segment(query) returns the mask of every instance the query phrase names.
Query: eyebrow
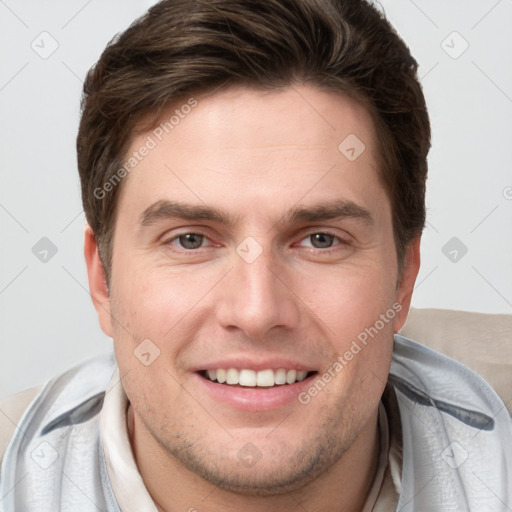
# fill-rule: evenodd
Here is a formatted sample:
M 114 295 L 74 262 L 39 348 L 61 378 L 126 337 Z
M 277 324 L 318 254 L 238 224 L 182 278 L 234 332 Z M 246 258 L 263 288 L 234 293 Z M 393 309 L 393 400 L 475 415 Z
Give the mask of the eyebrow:
M 162 220 L 172 219 L 177 218 L 189 220 L 207 220 L 226 225 L 234 224 L 235 218 L 214 208 L 208 206 L 188 204 L 176 201 L 164 200 L 159 200 L 144 210 L 140 216 L 139 223 L 143 227 L 148 226 Z
M 146 227 L 156 223 L 161 220 L 182 219 L 193 221 L 202 221 L 206 220 L 216 222 L 228 226 L 234 225 L 239 216 L 234 216 L 212 207 L 204 205 L 193 205 L 177 201 L 165 200 L 159 200 L 151 205 L 142 212 L 139 218 L 140 227 Z M 346 218 L 355 219 L 369 226 L 374 225 L 374 219 L 369 210 L 349 200 L 335 200 L 312 206 L 296 206 L 290 209 L 282 219 L 275 224 L 286 222 L 290 224 L 308 222 L 315 222 Z
M 291 209 L 288 215 L 288 223 L 313 222 L 337 219 L 350 218 L 359 220 L 368 225 L 374 225 L 374 219 L 369 210 L 351 201 L 345 200 L 340 200 L 329 202 L 310 207 L 296 207 Z

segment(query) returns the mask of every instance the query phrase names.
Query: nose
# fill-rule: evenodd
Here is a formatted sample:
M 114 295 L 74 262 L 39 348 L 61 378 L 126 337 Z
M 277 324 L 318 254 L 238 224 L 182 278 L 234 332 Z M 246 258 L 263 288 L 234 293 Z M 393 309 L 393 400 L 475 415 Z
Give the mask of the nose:
M 294 284 L 287 282 L 287 273 L 283 268 L 283 262 L 279 262 L 267 248 L 253 261 L 244 258 L 242 252 L 234 254 L 232 259 L 233 267 L 217 294 L 216 309 L 218 323 L 226 329 L 240 329 L 249 339 L 258 340 L 265 339 L 274 328 L 290 329 L 297 326 L 300 317 L 298 307 L 299 301 L 292 288 Z

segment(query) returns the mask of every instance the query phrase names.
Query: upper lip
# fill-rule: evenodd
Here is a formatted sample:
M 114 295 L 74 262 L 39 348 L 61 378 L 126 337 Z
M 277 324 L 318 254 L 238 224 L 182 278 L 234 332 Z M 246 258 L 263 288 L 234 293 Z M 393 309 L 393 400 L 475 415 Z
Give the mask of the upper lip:
M 288 370 L 309 371 L 317 371 L 312 365 L 299 362 L 288 358 L 280 357 L 249 357 L 245 355 L 243 356 L 233 356 L 204 363 L 200 366 L 194 368 L 193 371 L 224 369 L 228 369 L 232 368 L 239 369 L 248 369 L 258 371 L 269 369 L 277 370 L 282 368 Z

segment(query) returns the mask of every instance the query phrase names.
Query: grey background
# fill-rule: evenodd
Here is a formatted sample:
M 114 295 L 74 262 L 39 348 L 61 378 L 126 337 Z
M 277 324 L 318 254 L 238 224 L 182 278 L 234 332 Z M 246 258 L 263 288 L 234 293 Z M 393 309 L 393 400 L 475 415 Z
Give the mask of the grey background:
M 82 210 L 74 147 L 78 121 L 81 86 L 86 72 L 94 63 L 109 40 L 154 2 L 110 0 L 8 1 L 0 1 L 0 183 L 0 398 L 41 382 L 89 356 L 111 349 L 111 341 L 101 331 L 90 299 L 82 250 L 85 218 Z M 512 0 L 384 0 L 379 2 L 420 63 L 420 74 L 429 107 L 433 129 L 433 147 L 429 158 L 428 223 L 422 240 L 422 263 L 412 307 L 433 307 L 493 313 L 512 313 L 512 70 Z

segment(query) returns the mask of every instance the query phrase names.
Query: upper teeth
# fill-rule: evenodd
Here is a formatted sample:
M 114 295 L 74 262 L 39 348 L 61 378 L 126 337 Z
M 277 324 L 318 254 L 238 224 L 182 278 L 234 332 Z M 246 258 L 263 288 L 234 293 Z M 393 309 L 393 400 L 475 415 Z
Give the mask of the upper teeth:
M 275 385 L 292 384 L 298 381 L 304 380 L 308 371 L 303 371 L 280 369 L 276 371 L 269 369 L 258 371 L 247 369 L 237 369 L 231 368 L 226 370 L 224 369 L 208 370 L 206 373 L 210 380 L 231 385 L 238 385 L 252 387 L 256 386 L 263 387 L 270 387 Z

